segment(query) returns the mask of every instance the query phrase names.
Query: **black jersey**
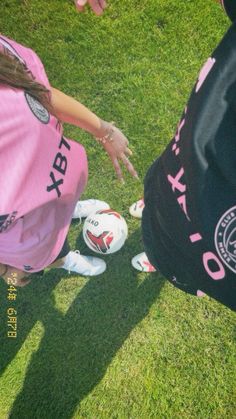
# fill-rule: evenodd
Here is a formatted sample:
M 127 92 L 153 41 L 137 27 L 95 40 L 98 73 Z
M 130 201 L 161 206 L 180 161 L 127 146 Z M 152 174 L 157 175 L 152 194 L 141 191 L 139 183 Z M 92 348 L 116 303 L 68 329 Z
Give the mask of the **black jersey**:
M 143 215 L 143 232 L 145 249 L 151 263 L 156 267 L 177 287 L 194 294 L 204 292 L 232 309 L 236 309 L 236 22 L 235 22 L 201 70 L 188 103 L 184 111 L 175 136 L 164 152 L 154 163 L 147 174 L 145 184 L 145 207 Z
M 236 20 L 236 0 L 221 0 L 222 5 L 224 8 L 227 14 L 231 20 L 232 21 Z

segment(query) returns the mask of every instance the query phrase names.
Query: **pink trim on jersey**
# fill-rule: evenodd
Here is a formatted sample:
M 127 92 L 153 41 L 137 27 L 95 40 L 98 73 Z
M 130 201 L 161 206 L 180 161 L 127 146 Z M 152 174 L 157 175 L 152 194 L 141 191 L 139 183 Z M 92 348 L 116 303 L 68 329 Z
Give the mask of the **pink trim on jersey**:
M 209 73 L 213 67 L 216 61 L 216 59 L 211 57 L 209 57 L 207 61 L 206 61 L 199 74 L 198 80 L 195 91 L 197 93 L 200 89 Z
M 87 179 L 87 160 L 85 150 L 80 144 L 62 137 L 62 129 L 56 118 L 48 113 L 42 105 L 22 90 L 1 85 L 0 90 L 0 159 L 1 177 L 0 200 L 0 262 L 31 272 L 36 272 L 46 267 L 55 260 L 61 249 L 67 235 L 75 205 L 85 186 Z M 0 46 L 26 63 L 27 66 L 37 80 L 49 89 L 51 89 L 43 66 L 37 55 L 31 50 L 1 35 L 0 40 Z
M 191 242 L 194 243 L 198 241 L 202 240 L 202 236 L 198 233 L 194 233 L 196 234 L 193 234 L 189 237 Z

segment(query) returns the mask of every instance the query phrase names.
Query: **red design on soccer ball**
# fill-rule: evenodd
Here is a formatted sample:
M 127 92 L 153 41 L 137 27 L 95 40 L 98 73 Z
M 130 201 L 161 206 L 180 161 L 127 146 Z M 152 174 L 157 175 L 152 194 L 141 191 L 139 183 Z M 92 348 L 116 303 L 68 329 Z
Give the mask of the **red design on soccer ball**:
M 121 219 L 122 218 L 120 214 L 119 213 L 115 211 L 110 208 L 108 209 L 97 211 L 97 214 L 102 214 L 113 215 L 119 219 Z
M 87 230 L 86 232 L 87 238 L 94 249 L 95 250 L 97 250 L 103 253 L 107 253 L 107 252 L 110 248 L 110 244 L 111 244 L 114 238 L 113 233 L 108 231 L 104 231 L 103 233 L 98 236 L 95 236 L 94 234 Z
M 156 270 L 153 266 L 149 261 L 143 261 L 143 265 L 147 266 L 148 272 L 155 272 Z

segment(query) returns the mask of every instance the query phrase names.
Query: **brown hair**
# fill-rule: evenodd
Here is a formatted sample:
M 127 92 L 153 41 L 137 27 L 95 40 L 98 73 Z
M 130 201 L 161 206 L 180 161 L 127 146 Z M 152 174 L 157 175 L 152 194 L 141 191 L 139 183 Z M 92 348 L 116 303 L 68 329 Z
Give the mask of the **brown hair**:
M 53 108 L 51 103 L 50 96 L 50 91 L 43 85 L 36 81 L 33 75 L 23 62 L 21 62 L 18 58 L 11 54 L 8 50 L 4 49 L 5 50 L 0 50 L 0 84 L 11 86 L 11 87 L 24 90 L 36 99 L 47 109 L 49 113 L 54 114 Z

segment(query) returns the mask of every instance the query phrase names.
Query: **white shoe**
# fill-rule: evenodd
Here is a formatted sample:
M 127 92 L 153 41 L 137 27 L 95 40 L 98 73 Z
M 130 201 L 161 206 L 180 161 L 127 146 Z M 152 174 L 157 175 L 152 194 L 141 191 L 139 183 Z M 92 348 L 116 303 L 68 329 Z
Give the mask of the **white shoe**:
M 79 254 L 81 253 L 77 250 L 73 251 L 70 251 L 65 258 L 65 260 L 64 264 L 61 268 L 68 270 L 70 274 L 70 272 L 75 272 L 78 274 L 86 276 L 94 276 L 102 274 L 106 269 L 106 263 L 101 259 L 96 257 L 90 256 L 84 256 Z
M 156 272 L 156 270 L 151 264 L 149 261 L 145 252 L 143 252 L 133 257 L 133 258 L 131 262 L 133 267 L 137 270 L 144 272 Z
M 129 213 L 134 217 L 142 219 L 142 214 L 145 204 L 143 199 L 141 199 L 131 205 L 129 209 Z
M 72 218 L 75 219 L 81 218 L 85 218 L 92 213 L 98 211 L 98 210 L 109 209 L 110 207 L 106 202 L 94 199 L 90 199 L 88 200 L 78 201 L 75 207 L 74 212 Z

